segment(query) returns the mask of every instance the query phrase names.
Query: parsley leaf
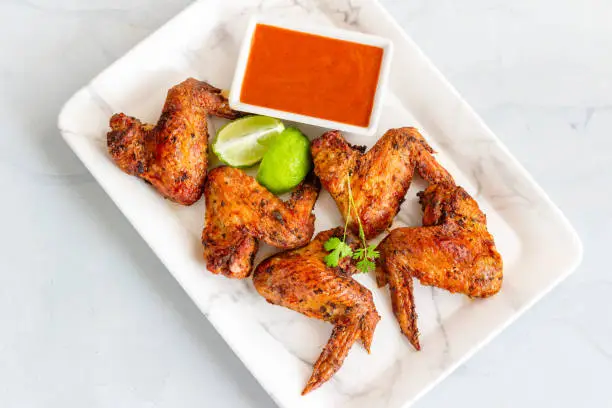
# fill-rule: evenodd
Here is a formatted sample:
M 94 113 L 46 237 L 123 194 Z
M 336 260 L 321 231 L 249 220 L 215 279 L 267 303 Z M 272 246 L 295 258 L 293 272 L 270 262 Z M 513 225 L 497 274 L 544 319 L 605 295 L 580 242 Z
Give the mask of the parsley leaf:
M 350 246 L 345 243 L 338 238 L 333 237 L 329 239 L 324 245 L 324 246 L 327 251 L 331 251 L 328 255 L 323 258 L 327 266 L 334 267 L 338 266 L 339 260 L 347 256 L 351 256 L 353 252 Z
M 353 259 L 358 260 L 357 267 L 361 272 L 366 273 L 374 269 L 375 268 L 375 264 L 374 260 L 380 257 L 380 253 L 376 250 L 374 245 L 370 245 L 366 248 L 359 248 L 353 252 Z
M 341 243 L 343 244 L 339 245 L 340 251 L 340 256 L 343 257 L 351 256 L 353 252 L 350 246 L 345 243 Z
M 369 245 L 367 248 L 367 252 L 366 257 L 370 259 L 376 259 L 380 257 L 380 252 L 375 249 L 377 248 L 373 245 Z
M 364 259 L 365 257 L 365 250 L 362 248 L 358 248 L 360 249 L 355 250 L 353 254 L 353 259 L 356 260 Z
M 366 273 L 370 272 L 374 270 L 376 266 L 374 262 L 366 258 L 357 263 L 357 267 L 362 273 Z
M 331 238 L 325 242 L 324 247 L 327 252 L 331 251 L 337 248 L 339 244 L 343 243 L 342 242 L 339 238 L 335 237 L 333 237 Z
M 334 251 L 325 256 L 324 259 L 325 264 L 330 267 L 334 267 L 338 266 L 339 260 L 339 252 L 338 252 L 334 250 Z
M 356 217 L 359 227 L 359 237 L 362 242 L 362 247 L 353 251 L 351 247 L 346 243 L 346 234 L 352 208 L 355 204 L 352 194 L 350 180 L 350 176 L 347 176 L 348 194 L 348 206 L 346 220 L 342 239 L 334 236 L 324 243 L 324 249 L 330 253 L 323 258 L 327 266 L 334 267 L 338 266 L 340 259 L 347 257 L 352 257 L 352 259 L 358 261 L 356 266 L 359 271 L 363 273 L 367 273 L 375 269 L 375 259 L 379 258 L 379 253 L 374 245 L 367 245 L 365 235 L 361 221 L 356 211 Z

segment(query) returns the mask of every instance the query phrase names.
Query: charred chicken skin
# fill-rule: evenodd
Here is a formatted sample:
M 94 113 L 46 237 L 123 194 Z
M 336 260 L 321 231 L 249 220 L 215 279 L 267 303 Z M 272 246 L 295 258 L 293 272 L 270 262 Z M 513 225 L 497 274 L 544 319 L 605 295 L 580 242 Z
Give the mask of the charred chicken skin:
M 487 229 L 486 218 L 473 198 L 461 187 L 451 184 L 433 184 L 419 194 L 423 212 L 423 227 L 394 229 L 379 245 L 380 257 L 376 273 L 379 286 L 389 285 L 393 309 L 402 331 L 416 349 L 420 349 L 413 293 L 413 278 L 419 279 L 421 283 L 474 297 L 483 298 L 496 294 L 501 288 L 503 277 L 503 266 L 501 255 L 497 252 L 493 238 Z
M 256 290 L 270 303 L 286 307 L 310 317 L 332 323 L 334 327 L 330 338 L 314 366 L 312 374 L 303 391 L 303 395 L 315 389 L 328 380 L 338 371 L 354 342 L 360 339 L 364 347 L 369 351 L 376 325 L 380 319 L 374 304 L 371 292 L 351 278 L 352 274 L 358 272 L 349 256 L 342 259 L 336 268 L 327 267 L 323 259 L 327 252 L 324 248 L 324 243 L 331 237 L 342 237 L 344 228 L 336 228 L 318 234 L 307 246 L 275 255 L 260 263 L 254 273 L 253 279 Z M 360 242 L 350 231 L 345 242 L 355 250 Z
M 416 129 L 406 127 L 388 130 L 366 154 L 365 148 L 348 144 L 338 131 L 329 131 L 313 142 L 311 148 L 315 172 L 324 187 L 331 194 L 344 218 L 348 216 L 348 186 L 347 179 L 349 175 L 354 203 L 355 213 L 351 214 L 349 225 L 354 232 L 359 233 L 355 215 L 359 216 L 367 239 L 373 238 L 390 226 L 397 212 L 411 183 L 415 169 L 427 182 L 452 182 L 452 177 L 433 157 L 434 152 Z
M 137 119 L 121 113 L 113 115 L 110 120 L 111 131 L 107 134 L 108 151 L 115 162 L 125 173 L 142 178 L 156 188 L 164 197 L 184 205 L 191 205 L 201 197 L 207 170 L 208 153 L 208 141 L 207 118 L 208 114 L 230 119 L 237 118 L 240 114 L 230 109 L 227 99 L 222 95 L 220 90 L 204 82 L 190 78 L 169 90 L 162 113 L 157 125 L 143 124 Z
M 290 249 L 306 245 L 313 235 L 315 217 L 312 211 L 319 192 L 319 184 L 312 176 L 303 181 L 293 192 L 289 200 L 284 202 L 261 185 L 254 179 L 239 169 L 223 166 L 210 171 L 205 183 L 204 192 L 206 206 L 205 225 L 202 235 L 202 242 L 208 270 L 216 274 L 220 274 L 233 278 L 244 278 L 250 275 L 254 257 L 258 249 L 258 239 L 277 248 Z

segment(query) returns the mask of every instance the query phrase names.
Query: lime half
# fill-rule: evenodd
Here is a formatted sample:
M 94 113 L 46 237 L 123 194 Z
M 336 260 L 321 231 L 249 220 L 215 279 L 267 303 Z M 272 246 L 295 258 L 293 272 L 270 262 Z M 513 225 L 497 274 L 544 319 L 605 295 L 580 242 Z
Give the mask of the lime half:
M 268 144 L 285 129 L 283 123 L 277 119 L 265 116 L 248 116 L 231 122 L 223 126 L 217 133 L 216 139 L 212 147 L 214 152 L 220 160 L 229 165 L 235 167 L 246 167 L 254 165 L 261 160 L 268 148 Z
M 310 151 L 310 143 L 307 137 L 302 134 L 298 129 L 292 128 L 287 128 L 277 137 L 271 140 L 268 148 L 258 169 L 257 178 L 258 182 L 275 194 L 279 194 L 287 192 L 299 184 L 306 176 L 312 167 Z

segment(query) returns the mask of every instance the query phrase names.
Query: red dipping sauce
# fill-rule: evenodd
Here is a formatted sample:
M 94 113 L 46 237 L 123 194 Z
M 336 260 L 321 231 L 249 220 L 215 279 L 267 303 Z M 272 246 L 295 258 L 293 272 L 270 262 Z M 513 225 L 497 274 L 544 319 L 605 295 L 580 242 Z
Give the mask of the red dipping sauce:
M 253 37 L 240 95 L 241 102 L 253 105 L 364 127 L 369 125 L 383 57 L 383 48 L 315 35 L 257 23 Z

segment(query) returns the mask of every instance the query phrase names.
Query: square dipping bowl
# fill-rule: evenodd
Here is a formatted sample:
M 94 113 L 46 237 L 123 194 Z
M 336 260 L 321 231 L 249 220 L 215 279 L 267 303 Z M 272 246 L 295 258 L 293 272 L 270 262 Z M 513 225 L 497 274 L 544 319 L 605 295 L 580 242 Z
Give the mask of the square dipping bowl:
M 318 27 L 284 22 L 274 19 L 257 16 L 250 19 L 241 47 L 229 96 L 229 103 L 233 109 L 245 112 L 273 117 L 290 121 L 369 136 L 374 134 L 377 128 L 382 108 L 383 95 L 387 85 L 393 51 L 393 45 L 390 40 L 376 36 L 353 31 L 329 27 Z M 303 113 L 297 113 L 275 107 L 244 102 L 243 87 L 248 69 L 256 31 L 259 25 L 301 33 L 309 34 L 326 39 L 338 40 L 350 43 L 380 48 L 382 52 L 376 85 L 373 96 L 366 98 L 371 105 L 367 124 L 359 125 Z M 345 107 L 338 103 L 332 106 L 349 111 L 355 107 L 347 102 Z M 372 84 L 365 85 L 359 81 L 352 86 L 370 87 L 367 94 L 371 95 Z M 320 102 L 314 99 L 308 103 L 315 105 Z M 350 70 L 355 66 L 347 63 L 346 68 Z M 308 98 L 308 94 L 301 97 Z M 360 71 L 358 68 L 352 71 Z

